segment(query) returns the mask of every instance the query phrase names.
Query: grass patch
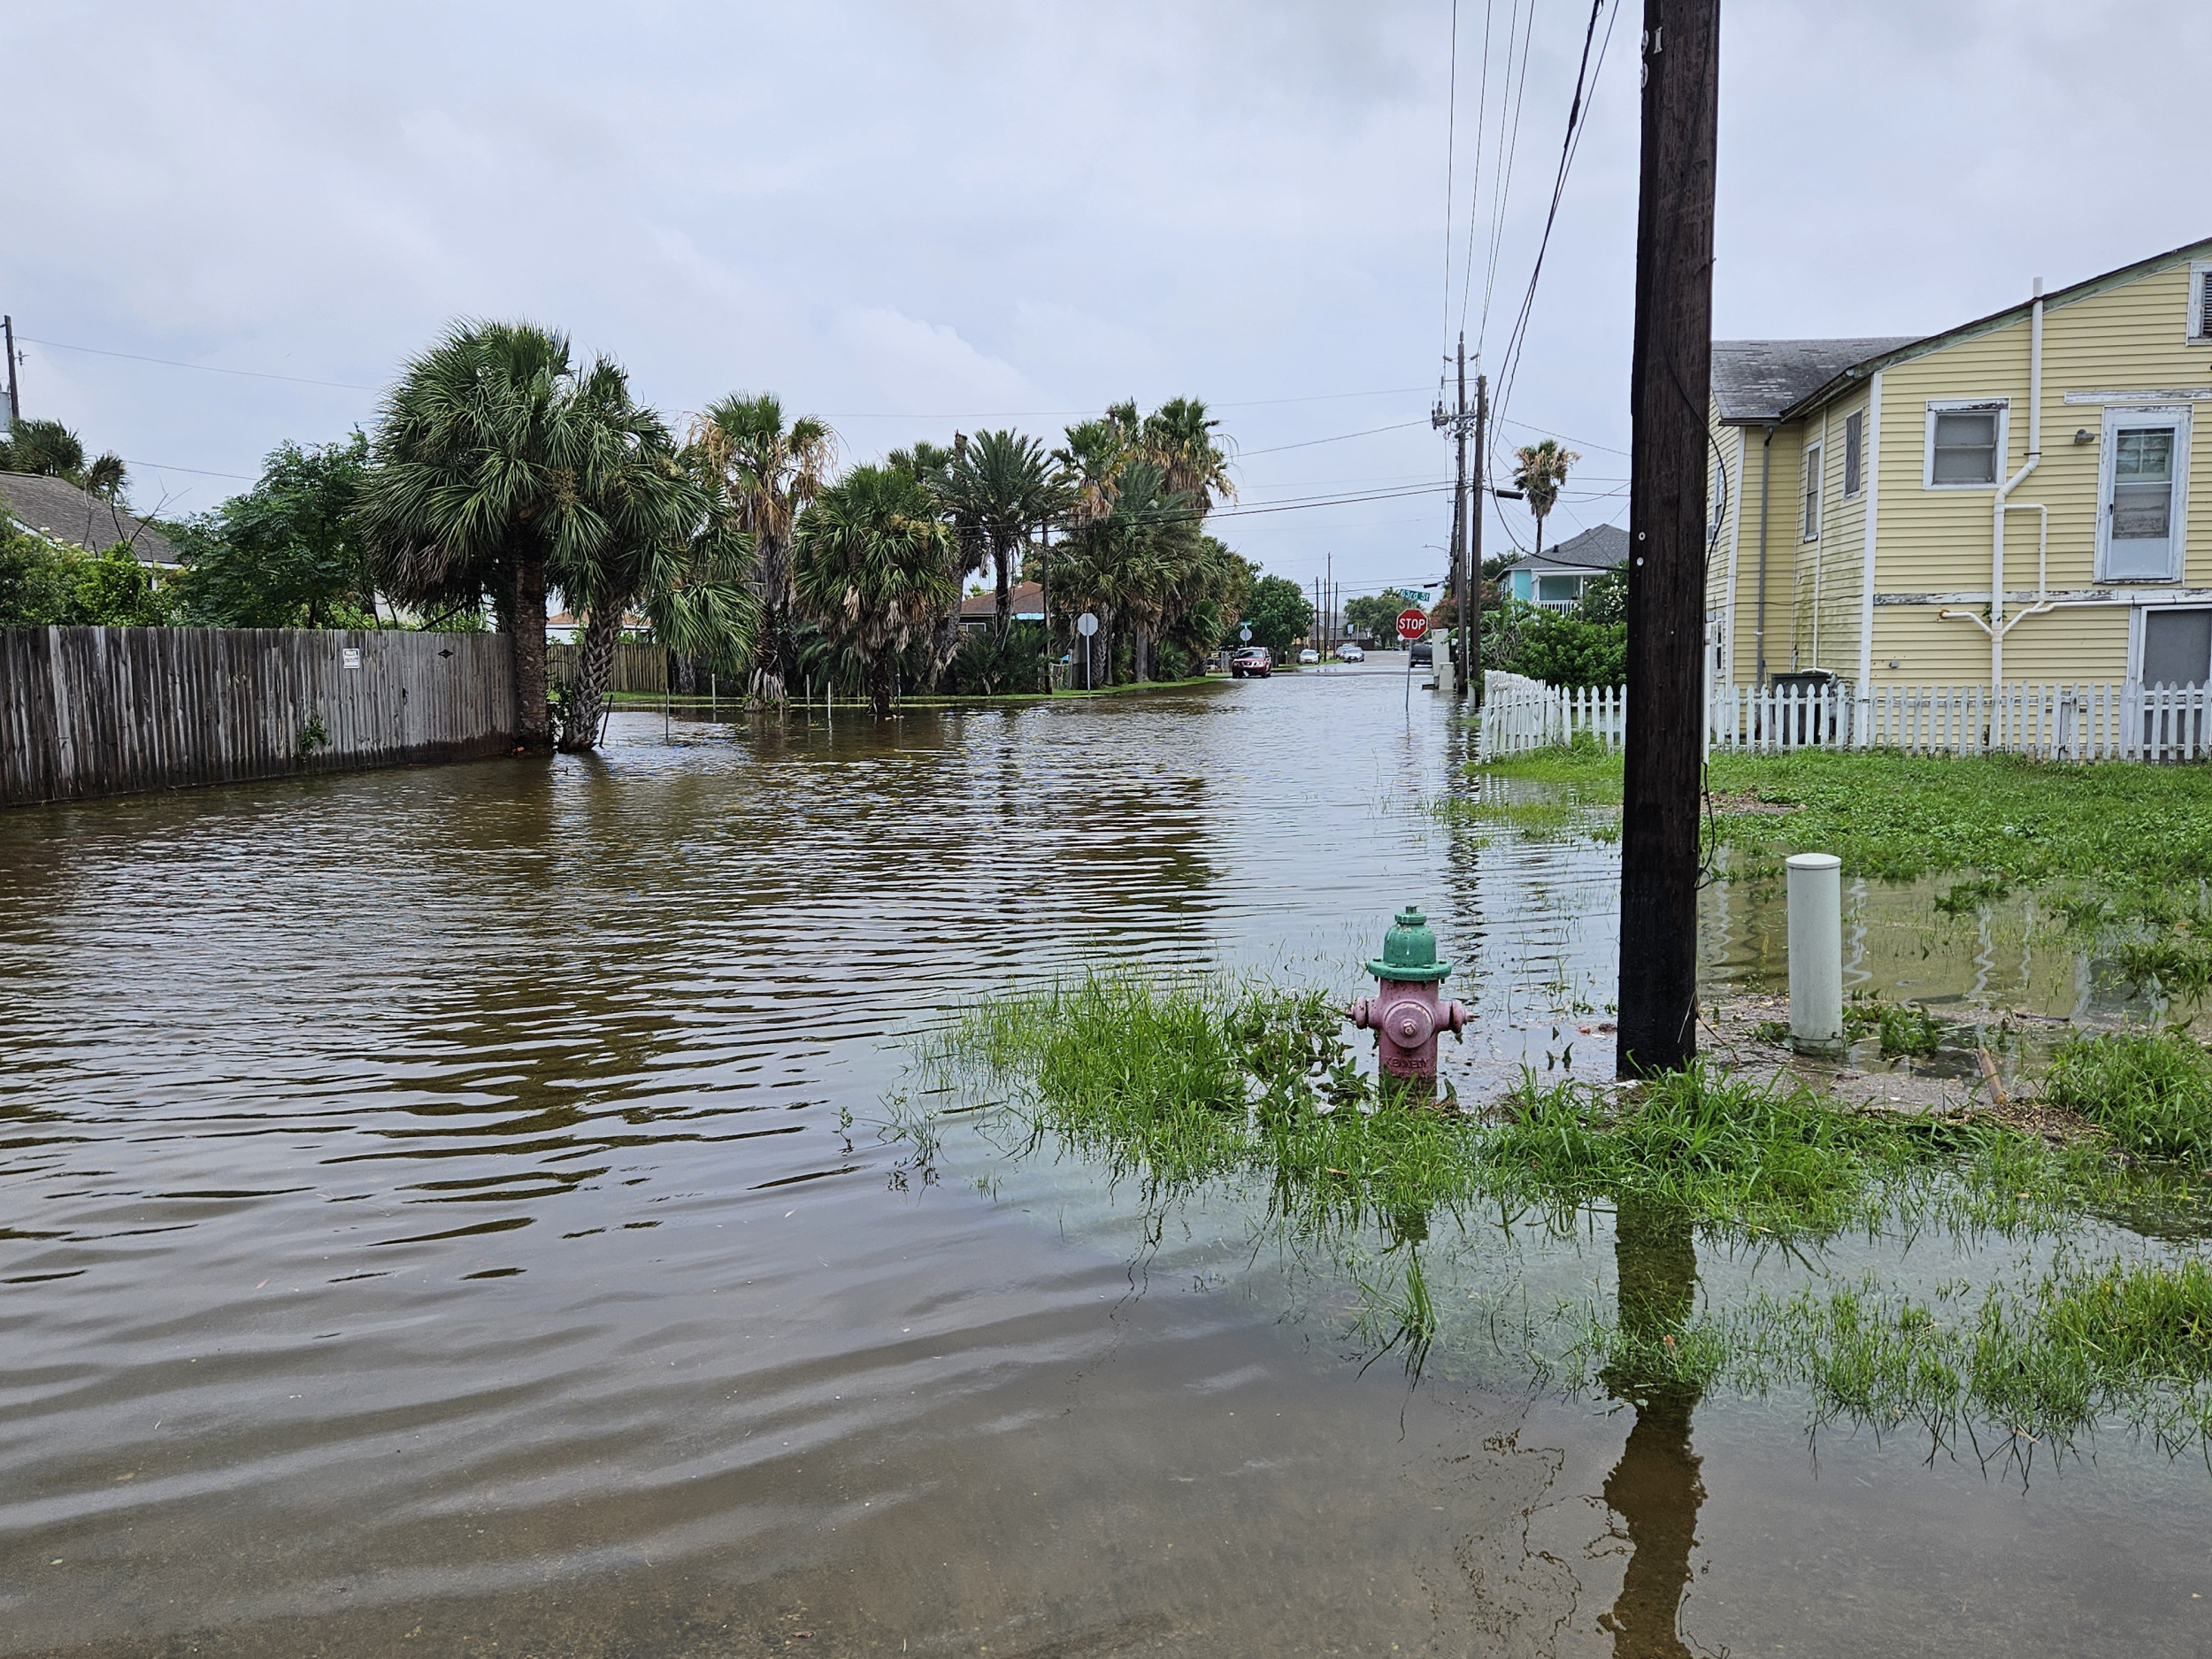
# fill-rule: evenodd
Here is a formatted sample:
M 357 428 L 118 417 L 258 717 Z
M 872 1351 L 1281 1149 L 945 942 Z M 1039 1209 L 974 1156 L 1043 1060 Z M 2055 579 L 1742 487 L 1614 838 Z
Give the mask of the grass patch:
M 2204 1163 L 2212 1156 L 2212 1059 L 2202 1046 L 2182 1033 L 2131 1031 L 2079 1035 L 2068 1040 L 2055 1053 L 2046 1083 L 2046 1097 L 2106 1128 L 2122 1148 L 2142 1156 Z
M 1892 753 L 1807 750 L 1775 757 L 1716 755 L 1708 772 L 1715 795 L 1794 810 L 1782 814 L 1721 808 L 1714 834 L 1756 867 L 1805 849 L 1834 852 L 1847 873 L 1901 880 L 1960 872 L 1980 879 L 1951 887 L 1940 906 L 1966 914 L 2016 885 L 2037 885 L 2064 877 L 2097 882 L 2143 919 L 2167 921 L 2193 908 L 2201 884 L 2212 877 L 2212 767 L 2056 764 L 2005 756 L 1953 758 L 1907 757 Z
M 1976 1422 L 2044 1443 L 2068 1446 L 2103 1421 L 2120 1421 L 2172 1452 L 2212 1440 L 2212 1272 L 2201 1260 L 2086 1262 L 2068 1256 L 2026 1287 L 1973 1289 L 1955 1280 L 1923 1297 L 1897 1293 L 1870 1278 L 1845 1290 L 1759 1296 L 1743 1307 L 1684 1320 L 1664 1333 L 1617 1325 L 1592 1308 L 1567 1356 L 1567 1382 L 1571 1390 L 1629 1375 L 1648 1387 L 1701 1391 L 1722 1384 L 1752 1394 L 1793 1385 L 1810 1394 L 1817 1420 L 1865 1423 L 1886 1428 L 1916 1423 L 1940 1445 L 1974 1435 Z
M 1540 1217 L 1555 1233 L 1572 1233 L 1589 1210 L 1627 1201 L 1658 1210 L 1710 1236 L 1789 1240 L 1929 1222 L 2007 1230 L 2047 1226 L 2063 1210 L 2114 1199 L 2124 1172 L 2096 1148 L 2055 1148 L 1999 1125 L 1941 1116 L 1914 1117 L 1842 1110 L 1800 1082 L 1729 1077 L 1701 1066 L 1621 1094 L 1570 1080 L 1542 1087 L 1533 1077 L 1479 1115 L 1382 1103 L 1354 1062 L 1342 1016 L 1324 994 L 1208 977 L 1157 979 L 1134 972 L 1102 973 L 984 1001 L 924 1049 L 923 1063 L 949 1086 L 1005 1090 L 1027 1124 L 1029 1146 L 1049 1133 L 1156 1201 L 1220 1179 L 1263 1184 L 1272 1216 L 1300 1231 L 1325 1231 L 1379 1219 L 1401 1233 L 1420 1230 L 1432 1213 L 1464 1214 L 1477 1202 Z
M 1853 1041 L 1870 1033 L 1878 1033 L 1880 1051 L 1885 1057 L 1925 1057 L 1937 1053 L 1947 1024 L 1919 1004 L 1897 1004 L 1878 996 L 1864 996 L 1855 992 L 1842 1011 L 1846 1036 Z
M 2083 1263 L 2067 1240 L 2089 1219 L 2193 1245 L 2205 1232 L 2195 1168 L 2172 1164 L 2133 1171 L 2102 1143 L 2062 1146 L 1969 1116 L 1862 1113 L 1788 1080 L 1755 1082 L 1700 1067 L 1627 1092 L 1532 1077 L 1479 1113 L 1384 1102 L 1356 1065 L 1341 1015 L 1325 994 L 1219 976 L 1156 977 L 1123 970 L 985 1000 L 922 1047 L 921 1067 L 962 1099 L 1000 1102 L 979 1124 L 987 1141 L 1018 1157 L 1051 1147 L 1078 1153 L 1139 1189 L 1148 1210 L 1210 1189 L 1250 1201 L 1264 1237 L 1323 1252 L 1354 1299 L 1349 1328 L 1373 1361 L 1395 1349 L 1416 1372 L 1439 1350 L 1472 1354 L 1478 1344 L 1617 1398 L 1686 1400 L 1709 1387 L 1805 1389 L 1821 1418 L 1924 1425 L 1939 1439 L 1982 1422 L 2062 1442 L 2102 1418 L 2123 1418 L 2170 1446 L 2212 1432 L 2212 1273 L 2199 1260 Z M 1945 1227 L 1978 1252 L 1991 1235 L 2056 1241 L 2055 1263 L 2028 1281 L 1955 1282 L 1916 1295 L 1870 1277 L 1843 1291 L 1819 1281 L 1787 1296 L 1754 1288 L 1731 1307 L 1698 1309 L 1695 1240 L 1792 1260 L 1843 1236 L 1907 1244 Z M 2171 1033 L 2080 1038 L 2062 1050 L 2050 1095 L 2108 1127 L 2122 1148 L 2200 1164 L 2212 1152 L 2212 1056 Z M 1448 1283 L 1459 1240 L 1540 1233 L 1573 1248 L 1610 1217 L 1621 1275 L 1613 1317 L 1594 1303 L 1530 1316 L 1512 1335 L 1511 1290 L 1477 1308 L 1495 1263 Z M 1941 1026 L 1922 1010 L 1860 1003 L 1876 1030 L 1889 1014 L 1916 1044 Z M 926 1163 L 942 1116 L 896 1126 Z

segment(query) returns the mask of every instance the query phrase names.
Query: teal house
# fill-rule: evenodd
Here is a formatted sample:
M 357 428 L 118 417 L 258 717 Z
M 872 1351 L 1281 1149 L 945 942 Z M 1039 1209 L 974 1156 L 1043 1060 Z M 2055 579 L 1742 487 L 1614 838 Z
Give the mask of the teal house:
M 1538 555 L 1525 556 L 1508 566 L 1503 578 L 1512 598 L 1562 612 L 1574 608 L 1588 583 L 1626 563 L 1629 541 L 1624 528 L 1606 524 L 1591 528 Z

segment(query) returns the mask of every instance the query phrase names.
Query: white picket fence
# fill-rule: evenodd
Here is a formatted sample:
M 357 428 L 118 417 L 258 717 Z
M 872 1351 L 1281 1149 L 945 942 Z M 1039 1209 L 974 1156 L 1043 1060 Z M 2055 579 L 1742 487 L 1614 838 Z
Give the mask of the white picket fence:
M 2205 687 L 2139 687 L 2116 683 L 2063 685 L 2009 683 L 1993 695 L 1986 686 L 1878 686 L 1863 697 L 1853 685 L 1841 681 L 1819 686 L 1711 687 L 1707 700 L 1707 750 L 1772 754 L 1803 748 L 1876 747 L 1916 754 L 1963 756 L 2003 751 L 2055 760 L 2190 761 L 2212 758 L 2212 691 Z M 1571 741 L 1585 732 L 1609 750 L 1624 744 L 1626 730 L 1625 687 L 1565 688 L 1495 671 L 1486 672 L 1477 753 L 1484 760 Z

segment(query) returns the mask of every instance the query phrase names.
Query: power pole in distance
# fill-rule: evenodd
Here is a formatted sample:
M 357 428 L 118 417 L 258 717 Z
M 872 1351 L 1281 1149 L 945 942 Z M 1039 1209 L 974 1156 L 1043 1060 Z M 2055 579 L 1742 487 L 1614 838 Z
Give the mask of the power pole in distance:
M 4 344 L 7 364 L 7 382 L 9 424 L 11 431 L 20 422 L 20 415 L 17 366 L 17 355 L 12 329 L 12 315 L 0 317 L 0 332 L 4 332 Z
M 1627 700 L 1617 1064 L 1622 1077 L 1647 1076 L 1685 1066 L 1695 1054 L 1700 784 L 1705 738 L 1701 680 L 1706 572 L 1707 465 L 1717 94 L 1718 0 L 1646 0 L 1634 342 L 1632 376 L 1632 488 L 1627 607 Z

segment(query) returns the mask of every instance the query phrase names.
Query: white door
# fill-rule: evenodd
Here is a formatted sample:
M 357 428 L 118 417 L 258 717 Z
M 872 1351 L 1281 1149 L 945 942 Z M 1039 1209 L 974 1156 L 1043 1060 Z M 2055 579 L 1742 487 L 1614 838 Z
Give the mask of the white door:
M 2178 580 L 2177 554 L 2182 543 L 2189 421 L 2186 410 L 2107 410 L 2101 464 L 2099 538 L 2103 581 Z

